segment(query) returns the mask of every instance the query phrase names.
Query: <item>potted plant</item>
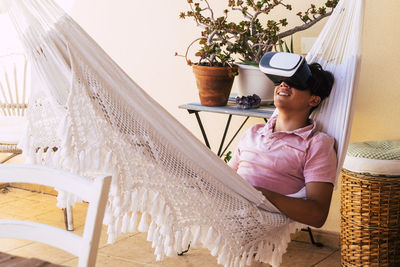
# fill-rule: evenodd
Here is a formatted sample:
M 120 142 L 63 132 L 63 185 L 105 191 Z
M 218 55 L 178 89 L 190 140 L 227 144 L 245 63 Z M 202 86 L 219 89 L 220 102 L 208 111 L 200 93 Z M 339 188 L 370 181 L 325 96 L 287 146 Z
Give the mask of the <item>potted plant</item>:
M 215 14 L 207 0 L 197 0 L 199 1 L 187 0 L 190 7 L 189 11 L 180 13 L 180 18 L 184 19 L 190 17 L 194 19 L 197 25 L 202 29 L 200 37 L 192 41 L 188 46 L 184 55 L 175 53 L 176 56 L 181 56 L 185 57 L 187 64 L 192 66 L 196 79 L 196 83 L 199 90 L 200 101 L 202 105 L 213 106 L 222 106 L 226 105 L 230 94 L 234 79 L 238 72 L 238 67 L 234 63 L 234 59 L 232 56 L 234 51 L 233 43 L 229 41 L 233 37 L 228 31 L 229 28 L 227 20 L 227 10 L 224 11 L 224 15 L 216 18 Z M 189 49 L 196 43 L 200 46 L 195 55 L 199 59 L 197 63 L 193 63 L 188 57 Z
M 239 64 L 239 74 L 238 83 L 239 95 L 251 95 L 255 93 L 260 96 L 263 102 L 273 103 L 273 91 L 274 85 L 258 68 L 258 64 L 262 56 L 273 49 L 277 50 L 284 51 L 282 44 L 284 44 L 287 52 L 293 52 L 293 41 L 292 37 L 294 33 L 308 29 L 322 19 L 330 15 L 337 4 L 338 0 L 328 0 L 322 6 L 318 7 L 312 4 L 307 10 L 296 13 L 302 24 L 288 29 L 288 22 L 285 17 L 279 20 L 267 19 L 273 10 L 280 6 L 292 13 L 292 6 L 285 3 L 285 0 L 269 0 L 257 1 L 249 0 L 245 1 L 239 0 L 229 0 L 228 5 L 232 12 L 240 12 L 245 18 L 230 29 L 230 34 L 232 35 L 233 51 L 240 55 L 243 64 Z M 281 40 L 291 35 L 291 43 L 290 48 Z

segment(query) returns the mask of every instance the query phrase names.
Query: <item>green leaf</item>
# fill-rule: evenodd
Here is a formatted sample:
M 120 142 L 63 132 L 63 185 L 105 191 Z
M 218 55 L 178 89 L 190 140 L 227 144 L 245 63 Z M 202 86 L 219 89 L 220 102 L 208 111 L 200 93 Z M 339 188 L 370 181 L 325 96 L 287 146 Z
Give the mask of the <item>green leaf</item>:
M 294 53 L 293 40 L 293 35 L 291 35 L 291 39 L 290 50 L 291 53 Z
M 288 47 L 286 42 L 284 42 L 285 48 L 285 52 L 291 53 L 289 52 L 291 52 L 289 48 L 290 47 Z
M 224 158 L 224 162 L 227 163 L 232 157 L 232 152 L 230 151 L 228 152 L 227 153 Z

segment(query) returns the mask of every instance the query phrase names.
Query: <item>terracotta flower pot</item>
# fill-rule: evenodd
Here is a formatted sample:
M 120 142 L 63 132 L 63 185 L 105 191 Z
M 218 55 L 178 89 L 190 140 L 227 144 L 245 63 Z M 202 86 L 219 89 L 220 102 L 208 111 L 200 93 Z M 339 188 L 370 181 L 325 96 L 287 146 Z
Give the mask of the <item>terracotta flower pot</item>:
M 193 65 L 193 70 L 196 80 L 197 87 L 199 91 L 199 95 L 201 104 L 207 106 L 222 106 L 226 105 L 231 91 L 234 78 L 234 73 L 237 73 L 238 69 L 236 65 L 232 67 L 213 67 L 205 66 Z

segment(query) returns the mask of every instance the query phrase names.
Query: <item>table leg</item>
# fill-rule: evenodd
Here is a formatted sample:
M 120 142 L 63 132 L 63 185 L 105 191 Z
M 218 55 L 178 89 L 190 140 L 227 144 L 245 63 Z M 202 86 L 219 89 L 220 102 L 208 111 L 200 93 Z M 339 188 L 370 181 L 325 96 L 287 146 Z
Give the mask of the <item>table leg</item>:
M 231 114 L 230 114 L 227 121 L 224 131 L 221 142 L 219 148 L 217 155 L 220 157 L 222 156 L 221 152 L 223 145 L 224 144 L 227 132 L 230 125 L 231 120 L 232 116 Z
M 246 118 L 242 123 L 238 129 L 230 140 L 229 142 L 224 149 L 221 154 L 221 155 L 225 155 L 224 154 L 233 141 L 236 137 L 237 135 L 243 127 L 249 118 L 250 117 L 246 117 Z
M 220 157 L 222 157 L 231 144 L 250 117 L 248 116 L 242 123 L 228 143 L 223 149 L 223 147 L 228 130 L 229 129 L 232 116 L 232 114 L 229 114 L 229 115 L 225 128 L 219 148 L 217 155 Z M 210 149 L 211 149 L 206 133 L 199 114 L 199 111 L 195 110 L 188 110 L 189 115 L 190 114 L 194 113 L 195 115 L 200 129 L 206 146 Z M 263 119 L 267 122 L 265 118 Z
M 324 245 L 322 243 L 318 242 L 316 242 L 313 236 L 312 229 L 309 227 L 305 228 L 303 228 L 300 230 L 305 231 L 309 233 L 310 240 L 312 244 L 318 247 L 323 247 Z
M 250 117 L 248 115 L 246 118 L 242 123 L 238 129 L 236 131 L 233 136 L 225 147 L 224 146 L 225 141 L 227 133 L 229 129 L 232 116 L 232 114 L 229 114 L 229 115 L 220 144 L 217 155 L 220 157 L 222 157 L 231 144 Z M 204 127 L 199 114 L 200 111 L 195 110 L 191 110 L 187 109 L 188 113 L 190 114 L 194 113 L 195 115 L 200 129 L 206 146 L 210 149 L 211 149 L 206 132 L 205 131 Z M 268 121 L 265 117 L 264 120 L 266 122 Z
M 202 133 L 203 137 L 204 140 L 207 147 L 211 149 L 208 139 L 206 134 L 200 117 L 198 113 L 198 111 L 189 111 L 189 113 L 195 113 L 196 118 Z

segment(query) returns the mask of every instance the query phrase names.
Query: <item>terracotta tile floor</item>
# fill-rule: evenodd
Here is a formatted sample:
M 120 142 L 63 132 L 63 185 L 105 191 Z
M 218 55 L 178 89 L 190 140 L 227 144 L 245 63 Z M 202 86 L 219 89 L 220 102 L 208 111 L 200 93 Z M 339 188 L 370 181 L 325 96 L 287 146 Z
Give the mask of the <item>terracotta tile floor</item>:
M 177 257 L 167 258 L 160 262 L 156 262 L 151 243 L 146 241 L 146 235 L 143 233 L 132 233 L 121 236 L 112 244 L 107 244 L 106 239 L 106 227 L 104 227 L 102 232 L 96 266 L 113 267 L 138 266 L 193 267 L 202 266 L 200 267 L 222 266 L 217 264 L 216 258 L 210 255 L 208 249 L 191 249 L 185 256 Z M 64 227 L 63 213 L 56 205 L 56 197 L 46 194 L 36 193 L 21 189 L 11 188 L 8 192 L 0 193 L 0 218 L 24 218 L 35 221 L 47 223 L 60 227 Z M 323 267 L 340 266 L 340 250 L 326 247 L 318 248 L 307 242 L 293 241 L 289 244 L 288 251 L 284 256 L 282 266 L 299 267 L 305 267 L 314 266 Z M 77 266 L 77 258 L 61 250 L 45 245 L 28 241 L 4 239 L 0 239 L 0 251 L 24 257 L 35 257 L 55 263 L 67 266 Z M 82 203 L 78 203 L 73 210 L 75 229 L 76 233 L 82 233 L 84 220 L 86 213 L 86 205 Z M 258 267 L 267 266 L 266 264 L 253 264 L 252 267 Z

